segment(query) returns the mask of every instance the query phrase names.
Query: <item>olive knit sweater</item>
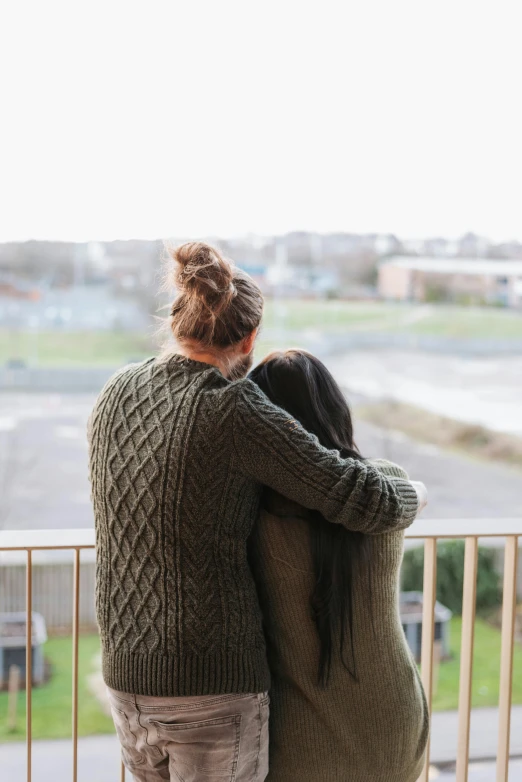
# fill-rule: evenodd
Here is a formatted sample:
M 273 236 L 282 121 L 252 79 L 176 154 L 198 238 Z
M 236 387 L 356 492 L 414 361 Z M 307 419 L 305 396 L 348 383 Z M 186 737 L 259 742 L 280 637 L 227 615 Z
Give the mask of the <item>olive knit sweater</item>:
M 407 527 L 414 520 L 418 505 L 416 492 L 407 480 L 384 477 L 375 468 L 326 450 L 285 412 L 276 407 L 248 380 L 229 382 L 215 367 L 174 355 L 164 360 L 152 359 L 126 368 L 111 379 L 99 396 L 90 419 L 90 469 L 96 533 L 96 608 L 102 643 L 102 668 L 106 684 L 115 689 L 153 696 L 172 696 L 260 692 L 269 689 L 269 675 L 257 592 L 247 563 L 246 542 L 258 515 L 262 484 L 320 511 L 325 518 L 355 530 L 376 532 Z
M 428 710 L 417 668 L 406 642 L 398 611 L 399 573 L 403 549 L 403 531 L 370 536 L 369 566 L 359 563 L 353 577 L 355 680 L 343 666 L 338 651 L 334 652 L 329 684 L 323 690 L 317 683 L 319 640 L 310 610 L 310 600 L 315 580 L 313 569 L 309 514 L 305 509 L 269 491 L 264 501 L 266 506 L 251 541 L 251 554 L 265 619 L 269 661 L 272 675 L 270 734 L 270 772 L 266 782 L 416 782 L 422 769 L 429 728 Z M 407 477 L 402 469 L 382 459 L 372 462 L 385 474 Z M 353 664 L 350 652 L 346 652 L 351 668 Z

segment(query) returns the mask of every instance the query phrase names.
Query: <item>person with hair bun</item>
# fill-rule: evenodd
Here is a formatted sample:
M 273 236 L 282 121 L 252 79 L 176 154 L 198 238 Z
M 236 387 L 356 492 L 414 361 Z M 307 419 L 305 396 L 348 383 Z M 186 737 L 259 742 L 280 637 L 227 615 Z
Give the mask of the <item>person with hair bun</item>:
M 206 243 L 192 242 L 171 251 L 177 295 L 171 307 L 170 324 L 177 349 L 124 368 L 108 381 L 97 400 L 89 421 L 89 461 L 96 534 L 96 607 L 102 647 L 102 668 L 125 765 L 138 782 L 158 780 L 262 782 L 268 774 L 269 674 L 261 614 L 255 585 L 247 560 L 247 541 L 257 519 L 263 486 L 320 513 L 325 523 L 339 524 L 350 530 L 375 534 L 409 527 L 426 500 L 424 485 L 385 475 L 372 465 L 325 448 L 289 414 L 271 402 L 246 375 L 252 364 L 254 344 L 263 313 L 263 295 L 253 280 Z

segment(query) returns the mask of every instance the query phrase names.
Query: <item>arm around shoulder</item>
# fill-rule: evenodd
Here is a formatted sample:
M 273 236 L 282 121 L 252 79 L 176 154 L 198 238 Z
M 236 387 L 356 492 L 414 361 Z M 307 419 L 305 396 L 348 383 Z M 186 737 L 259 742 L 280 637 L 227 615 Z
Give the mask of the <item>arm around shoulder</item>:
M 342 459 L 337 452 L 322 447 L 316 437 L 308 432 L 285 411 L 272 404 L 256 385 L 247 380 L 236 383 L 236 404 L 233 425 L 233 439 L 239 468 L 250 477 L 308 508 L 317 510 L 330 522 L 343 524 L 347 529 L 376 534 L 408 527 L 416 517 L 418 509 L 418 494 L 408 480 L 385 475 L 370 463 L 355 459 Z

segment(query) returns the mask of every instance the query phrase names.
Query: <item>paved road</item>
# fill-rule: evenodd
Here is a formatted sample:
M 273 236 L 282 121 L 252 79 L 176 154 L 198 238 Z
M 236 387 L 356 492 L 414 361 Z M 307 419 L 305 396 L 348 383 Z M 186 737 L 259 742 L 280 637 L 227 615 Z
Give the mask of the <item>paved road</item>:
M 115 736 L 93 736 L 80 739 L 78 743 L 78 782 L 120 782 L 119 744 Z M 54 740 L 52 741 L 35 741 L 33 745 L 32 766 L 32 782 L 66 782 L 72 778 L 72 743 L 67 740 Z M 25 744 L 21 743 L 0 744 L 0 760 L 1 778 L 3 782 L 21 782 L 25 777 L 26 762 L 25 753 Z M 126 781 L 130 782 L 131 776 L 127 772 Z
M 78 395 L 38 394 L 0 394 L 0 486 L 2 497 L 0 512 L 0 528 L 13 529 L 91 527 L 93 523 L 87 474 L 87 447 L 85 434 L 86 422 L 94 397 Z
M 117 740 L 112 736 L 95 736 L 79 739 L 78 782 L 120 782 L 119 769 L 119 750 Z M 33 742 L 33 782 L 65 782 L 71 778 L 72 760 L 71 741 L 54 740 Z M 14 744 L 0 744 L 0 767 L 2 771 L 2 780 L 9 782 L 16 782 L 25 778 L 25 745 L 20 743 Z M 472 762 L 469 767 L 469 782 L 495 782 L 495 763 Z M 455 782 L 456 778 L 454 770 L 440 770 L 434 767 L 431 770 L 430 779 L 440 782 Z M 510 762 L 509 782 L 522 782 L 522 760 L 517 759 Z M 126 781 L 130 782 L 130 776 L 127 772 Z
M 89 527 L 93 524 L 87 477 L 86 421 L 94 400 L 93 395 L 23 394 L 14 395 L 0 394 L 0 490 L 3 496 L 0 511 L 0 528 L 11 529 Z M 363 454 L 385 456 L 403 464 L 414 477 L 424 480 L 430 489 L 430 502 L 425 514 L 432 517 L 497 517 L 522 516 L 522 493 L 520 489 L 520 473 L 500 465 L 486 464 L 442 452 L 432 446 L 414 442 L 397 433 L 383 431 L 363 422 L 356 422 L 356 437 Z
M 470 758 L 477 761 L 496 757 L 497 753 L 498 719 L 498 708 L 481 708 L 472 710 L 470 736 Z M 457 759 L 458 713 L 454 711 L 434 712 L 432 716 L 432 722 L 430 756 L 432 763 L 442 765 Z M 522 706 L 514 706 L 512 710 L 510 751 L 513 756 L 522 757 Z
M 468 778 L 469 782 L 496 782 L 496 767 L 494 763 L 471 763 L 469 766 L 469 773 Z M 509 782 L 522 782 L 522 760 L 511 760 L 509 768 Z M 437 780 L 437 782 L 456 782 L 456 778 L 455 771 L 440 771 L 436 769 L 432 769 L 430 776 L 430 780 Z
M 355 437 L 360 449 L 365 456 L 383 456 L 399 463 L 408 471 L 411 477 L 425 482 L 429 491 L 429 503 L 423 515 L 429 518 L 493 518 L 522 517 L 521 472 L 502 465 L 483 462 L 443 451 L 431 445 L 418 443 L 397 432 L 383 430 L 364 422 L 355 420 Z

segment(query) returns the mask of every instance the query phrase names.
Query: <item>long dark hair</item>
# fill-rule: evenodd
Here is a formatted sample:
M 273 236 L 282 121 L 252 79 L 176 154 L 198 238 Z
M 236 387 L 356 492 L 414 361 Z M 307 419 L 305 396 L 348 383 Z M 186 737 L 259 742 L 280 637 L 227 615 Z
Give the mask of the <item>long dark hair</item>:
M 368 538 L 361 533 L 349 531 L 339 525 L 326 522 L 318 512 L 314 512 L 312 527 L 312 547 L 315 583 L 311 598 L 311 609 L 320 642 L 320 656 L 318 668 L 318 682 L 325 687 L 329 679 L 334 648 L 338 638 L 341 661 L 353 678 L 357 679 L 354 646 L 353 598 L 352 587 L 355 568 L 363 562 L 369 563 Z M 319 359 L 303 350 L 289 350 L 271 353 L 248 375 L 274 403 L 286 410 L 309 431 L 317 436 L 321 444 L 327 448 L 338 450 L 343 458 L 363 459 L 353 440 L 353 425 L 349 406 L 340 388 L 327 368 Z M 346 660 L 348 641 L 351 661 Z

